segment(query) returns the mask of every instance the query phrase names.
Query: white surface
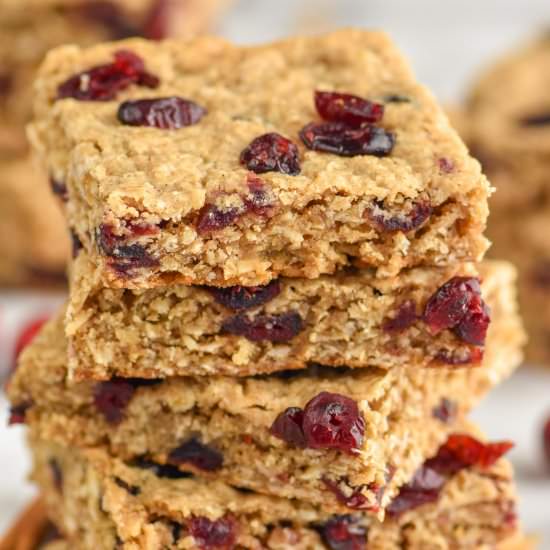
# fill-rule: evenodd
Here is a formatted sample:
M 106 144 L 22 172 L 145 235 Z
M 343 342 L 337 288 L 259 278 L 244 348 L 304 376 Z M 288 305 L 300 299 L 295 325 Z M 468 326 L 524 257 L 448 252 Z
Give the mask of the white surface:
M 413 63 L 420 79 L 427 84 L 445 101 L 456 101 L 477 69 L 496 55 L 550 20 L 550 8 L 547 0 L 463 0 L 459 1 L 417 0 L 241 0 L 219 29 L 221 33 L 237 42 L 259 42 L 277 38 L 289 33 L 307 32 L 347 25 L 381 28 L 389 32 L 399 44 Z M 550 472 L 545 470 L 540 449 L 540 426 L 546 413 L 550 414 L 550 368 L 549 372 L 523 370 L 511 380 L 495 391 L 474 416 L 491 437 L 516 440 L 517 446 L 511 456 L 517 468 L 522 502 L 520 509 L 527 531 L 544 534 L 543 549 L 550 549 Z M 32 493 L 32 488 L 23 481 L 28 468 L 28 461 L 23 448 L 21 428 L 7 430 L 4 426 L 7 415 L 5 402 L 0 399 L 0 532 Z

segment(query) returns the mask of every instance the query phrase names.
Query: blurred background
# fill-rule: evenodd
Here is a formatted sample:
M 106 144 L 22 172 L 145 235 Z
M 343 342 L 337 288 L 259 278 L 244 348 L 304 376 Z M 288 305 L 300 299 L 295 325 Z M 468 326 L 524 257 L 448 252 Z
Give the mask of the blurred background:
M 454 105 L 460 101 L 476 73 L 492 60 L 541 29 L 550 19 L 550 7 L 547 0 L 462 0 L 458 2 L 444 2 L 436 0 L 308 0 L 241 0 L 234 3 L 216 27 L 218 33 L 238 43 L 256 43 L 278 38 L 288 34 L 323 31 L 332 28 L 351 25 L 385 30 L 393 37 L 411 61 L 420 80 L 431 88 L 445 105 Z M 550 470 L 546 466 L 541 448 L 541 433 L 544 420 L 550 413 L 550 369 L 532 367 L 521 370 L 514 378 L 495 390 L 474 416 L 491 438 L 512 439 L 518 444 L 511 457 L 516 466 L 522 499 L 521 508 L 522 519 L 528 532 L 544 536 L 542 548 L 550 549 Z M 19 427 L 6 429 L 7 403 L 0 397 L 0 533 L 4 530 L 22 506 L 33 495 L 33 488 L 23 481 L 29 466 L 23 446 L 23 430 Z M 53 309 L 62 299 L 62 292 L 19 291 L 3 291 L 0 303 L 0 352 L 4 373 L 12 358 L 13 329 L 23 322 L 32 323 Z

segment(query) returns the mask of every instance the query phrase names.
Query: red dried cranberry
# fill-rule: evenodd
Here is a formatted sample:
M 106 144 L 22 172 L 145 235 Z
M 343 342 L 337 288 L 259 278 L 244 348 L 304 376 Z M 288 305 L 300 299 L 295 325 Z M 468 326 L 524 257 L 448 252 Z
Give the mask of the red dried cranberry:
M 97 384 L 94 393 L 94 403 L 99 412 L 104 416 L 108 423 L 117 424 L 121 422 L 124 418 L 124 412 L 133 397 L 136 388 L 128 381 L 123 379 L 115 379 Z
M 26 414 L 28 410 L 32 407 L 32 403 L 27 402 L 14 406 L 10 408 L 8 423 L 9 426 L 21 424 L 25 424 L 26 420 Z
M 314 449 L 334 449 L 351 452 L 361 448 L 364 436 L 365 422 L 356 402 L 348 397 L 336 393 L 322 392 L 307 403 L 304 409 L 303 428 L 307 446 Z
M 406 512 L 423 505 L 437 501 L 441 490 L 446 482 L 446 478 L 435 470 L 424 464 L 415 474 L 411 482 L 401 487 L 400 491 L 396 497 L 388 507 L 387 512 L 392 517 L 396 517 Z
M 362 485 L 355 487 L 351 487 L 347 478 L 343 478 L 338 482 L 324 478 L 322 480 L 325 485 L 335 496 L 340 503 L 348 508 L 356 510 L 361 510 L 378 511 L 379 504 L 371 504 L 363 493 L 364 489 L 375 489 L 375 487 L 369 487 Z M 380 491 L 378 495 L 382 494 Z
M 395 144 L 395 135 L 381 128 L 369 125 L 359 128 L 352 128 L 342 123 L 328 122 L 326 123 L 310 123 L 301 130 L 300 136 L 304 144 L 311 150 L 326 152 L 341 156 L 350 157 L 362 155 L 386 156 L 390 154 Z
M 213 204 L 208 204 L 207 202 L 199 212 L 196 224 L 196 229 L 199 234 L 205 234 L 220 230 L 232 224 L 243 214 L 244 210 L 243 208 L 231 207 L 224 209 L 219 208 Z
M 412 326 L 417 321 L 418 317 L 416 310 L 416 303 L 412 300 L 407 300 L 400 305 L 395 316 L 392 318 L 385 320 L 382 327 L 385 332 L 402 332 Z
M 544 425 L 542 434 L 543 438 L 543 445 L 546 461 L 550 466 L 550 417 Z
M 58 181 L 51 177 L 50 180 L 50 187 L 54 195 L 58 196 L 62 201 L 66 202 L 68 199 L 68 190 L 66 184 L 63 182 Z
M 97 66 L 73 76 L 58 86 L 57 99 L 72 98 L 82 101 L 106 101 L 114 99 L 119 92 L 134 84 L 151 88 L 156 88 L 160 82 L 157 77 L 145 71 L 143 60 L 135 54 L 125 49 L 114 53 L 115 62 Z
M 275 280 L 264 286 L 255 286 L 251 287 L 237 286 L 222 288 L 207 287 L 207 289 L 213 296 L 216 302 L 234 311 L 240 311 L 254 308 L 264 304 L 272 300 L 279 295 L 281 288 L 279 281 Z
M 453 329 L 459 338 L 468 343 L 475 345 L 483 345 L 490 320 L 489 311 L 481 296 L 480 282 L 477 278 L 461 277 L 454 277 L 439 288 L 429 300 L 426 305 L 424 313 L 424 320 L 432 334 L 437 334 L 446 329 Z
M 56 459 L 52 458 L 49 462 L 49 465 L 51 473 L 54 486 L 58 492 L 62 492 L 63 484 L 63 474 L 60 465 Z
M 474 466 L 484 469 L 490 468 L 505 454 L 514 447 L 513 443 L 507 441 L 494 443 L 483 443 L 471 436 L 466 434 L 453 434 L 448 439 L 435 458 L 430 460 L 428 463 L 440 473 L 452 474 L 456 473 L 457 464 L 461 466 L 461 469 Z
M 198 547 L 202 550 L 228 550 L 234 548 L 237 534 L 235 521 L 230 517 L 223 517 L 217 520 L 211 520 L 205 517 L 194 517 L 189 521 L 188 526 L 189 531 Z
M 277 133 L 267 133 L 256 138 L 243 150 L 240 156 L 240 162 L 250 170 L 257 174 L 275 171 L 290 175 L 298 175 L 300 171 L 299 151 L 295 144 L 291 141 Z
M 148 99 L 144 99 L 124 102 L 120 105 L 117 115 L 119 121 L 125 125 L 153 127 L 160 129 L 178 129 L 196 124 L 206 115 L 206 110 L 195 102 L 178 97 L 166 97 L 168 98 Z
M 435 407 L 432 411 L 433 416 L 438 419 L 445 423 L 449 423 L 455 419 L 458 411 L 458 406 L 456 402 L 448 399 L 447 398 L 443 398 L 438 406 Z
M 374 123 L 378 122 L 382 119 L 384 112 L 384 105 L 372 102 L 354 95 L 341 93 L 316 91 L 314 97 L 316 109 L 321 117 L 330 122 L 334 122 L 343 123 L 353 128 L 357 128 L 364 124 Z
M 271 195 L 268 191 L 265 183 L 259 178 L 249 174 L 247 178 L 248 193 L 243 198 L 246 210 L 258 216 L 271 216 L 274 206 Z
M 289 313 L 270 315 L 261 315 L 251 318 L 243 314 L 233 316 L 226 320 L 222 326 L 222 331 L 227 333 L 245 337 L 249 340 L 255 342 L 269 341 L 272 342 L 286 342 L 292 339 L 303 330 L 303 321 L 299 313 L 295 312 L 287 312 Z
M 439 171 L 446 174 L 452 173 L 455 169 L 455 165 L 453 161 L 451 159 L 444 157 L 438 159 L 438 163 Z
M 271 434 L 289 444 L 299 448 L 305 448 L 307 447 L 305 436 L 302 429 L 303 423 L 304 413 L 302 409 L 297 407 L 291 407 L 279 414 L 270 429 Z
M 200 442 L 199 440 L 192 438 L 172 451 L 169 455 L 168 462 L 178 465 L 189 464 L 201 470 L 209 472 L 219 470 L 223 464 L 223 455 L 215 449 Z
M 436 355 L 434 359 L 436 363 L 442 363 L 447 365 L 458 366 L 477 364 L 482 361 L 484 354 L 483 349 L 475 348 L 477 349 L 467 349 L 462 348 L 454 350 L 441 349 Z
M 168 28 L 170 23 L 170 0 L 156 0 L 153 4 L 146 18 L 141 31 L 141 36 L 150 40 L 161 40 L 166 37 Z
M 335 516 L 322 526 L 321 533 L 323 541 L 330 550 L 366 550 L 367 546 L 367 528 L 359 524 L 357 518 L 347 515 L 342 516 Z
M 409 210 L 405 212 L 394 213 L 386 210 L 382 201 L 375 201 L 373 205 L 365 211 L 365 216 L 381 231 L 390 233 L 399 231 L 408 232 L 418 229 L 429 219 L 433 211 L 431 206 L 426 202 L 412 202 Z
M 41 329 L 48 320 L 48 317 L 40 317 L 27 324 L 17 338 L 14 350 L 14 364 L 21 353 L 27 346 L 31 344 L 35 337 L 37 336 Z

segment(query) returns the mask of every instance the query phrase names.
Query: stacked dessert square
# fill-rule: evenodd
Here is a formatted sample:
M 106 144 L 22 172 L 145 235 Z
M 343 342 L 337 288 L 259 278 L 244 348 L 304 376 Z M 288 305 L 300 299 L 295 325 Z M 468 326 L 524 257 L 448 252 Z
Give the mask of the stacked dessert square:
M 66 188 L 65 210 L 75 246 L 68 304 L 25 351 L 9 387 L 13 422 L 28 423 L 35 464 L 34 478 L 45 495 L 54 522 L 75 548 L 312 549 L 485 548 L 520 543 L 511 466 L 502 458 L 510 443 L 487 443 L 467 418 L 469 411 L 519 364 L 524 337 L 516 306 L 514 269 L 504 262 L 482 262 L 490 186 L 430 94 L 415 82 L 406 64 L 385 34 L 347 29 L 320 37 L 297 38 L 266 46 L 242 48 L 212 37 L 156 44 L 138 39 L 81 49 L 70 45 L 50 53 L 35 84 L 35 120 L 28 133 L 53 179 Z

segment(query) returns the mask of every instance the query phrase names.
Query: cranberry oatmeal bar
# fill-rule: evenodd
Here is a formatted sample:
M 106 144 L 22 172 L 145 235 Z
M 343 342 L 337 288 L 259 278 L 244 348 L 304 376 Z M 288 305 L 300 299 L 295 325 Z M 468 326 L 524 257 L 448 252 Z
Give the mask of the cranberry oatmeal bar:
M 191 36 L 206 29 L 216 12 L 227 0 L 0 0 L 0 119 L 1 135 L 22 137 L 17 140 L 19 147 L 24 148 L 23 126 L 30 119 L 32 99 L 32 82 L 39 64 L 48 50 L 63 44 L 91 45 L 103 41 L 139 36 L 155 39 L 171 36 Z M 13 139 L 6 144 L 15 146 Z M 4 141 L 0 134 L 0 145 Z
M 483 235 L 490 186 L 430 94 L 415 82 L 404 60 L 384 34 L 349 29 L 319 37 L 297 38 L 261 47 L 236 47 L 216 37 L 156 44 L 137 39 L 85 49 L 69 46 L 52 51 L 43 65 L 35 87 L 35 121 L 29 133 L 53 178 L 68 187 L 67 219 L 109 287 L 146 288 L 176 284 L 263 285 L 280 276 L 314 278 L 352 263 L 377 268 L 380 275 L 394 275 L 404 267 L 444 265 L 480 259 L 488 245 Z
M 484 361 L 480 367 L 455 369 L 441 368 L 413 369 L 401 366 L 386 371 L 374 368 L 355 369 L 314 367 L 264 376 L 234 378 L 226 377 L 170 378 L 163 380 L 115 378 L 105 382 L 68 382 L 62 315 L 50 324 L 21 355 L 19 367 L 9 386 L 13 423 L 26 422 L 43 438 L 81 447 L 106 444 L 117 457 L 129 458 L 145 456 L 266 493 L 322 504 L 326 509 L 346 510 L 357 508 L 381 515 L 399 486 L 407 480 L 423 460 L 434 452 L 453 428 L 455 418 L 461 418 L 494 386 L 508 376 L 521 361 L 521 348 L 524 338 L 516 312 L 496 310 L 490 327 Z
M 190 474 L 184 474 L 172 467 L 141 459 L 127 463 L 98 449 L 85 451 L 65 448 L 37 439 L 30 440 L 35 460 L 34 477 L 42 488 L 52 516 L 65 535 L 81 549 L 113 548 L 130 549 L 218 549 L 294 548 L 307 550 L 352 548 L 369 550 L 412 549 L 424 550 L 445 548 L 470 549 L 493 545 L 518 535 L 518 528 L 515 510 L 516 499 L 510 465 L 500 457 L 511 447 L 509 443 L 484 443 L 469 431 L 462 430 L 451 435 L 434 457 L 426 461 L 393 502 L 391 513 L 383 523 L 356 510 L 344 515 L 334 515 L 309 504 L 260 495 L 215 481 L 206 482 Z
M 68 234 L 60 207 L 52 197 L 47 179 L 35 168 L 27 156 L 11 160 L 0 158 L 0 233 L 3 237 L 0 243 L 0 285 L 22 285 L 47 284 L 60 285 L 65 283 L 65 265 L 70 256 L 70 247 Z
M 550 77 L 550 35 L 546 34 L 506 56 L 485 72 L 471 92 L 465 111 L 468 121 L 467 139 L 474 153 L 478 157 L 498 190 L 491 200 L 491 213 L 488 234 L 494 245 L 490 255 L 512 261 L 519 267 L 520 302 L 530 338 L 526 358 L 532 362 L 550 363 L 550 243 L 548 237 L 550 206 L 550 186 L 548 180 L 550 165 L 550 104 L 547 91 L 547 82 Z
M 516 308 L 515 273 L 510 265 L 502 262 L 485 262 L 476 267 L 466 264 L 445 268 L 412 268 L 395 277 L 376 278 L 373 270 L 352 270 L 316 279 L 280 278 L 265 286 L 222 288 L 180 285 L 144 290 L 109 289 L 102 286 L 101 272 L 82 249 L 72 266 L 70 302 L 65 323 L 69 344 L 69 369 L 71 378 L 101 380 L 115 376 L 149 378 L 224 374 L 242 376 L 302 368 L 313 362 L 327 366 L 374 367 L 474 366 L 481 361 L 491 314 L 501 315 L 514 314 Z

